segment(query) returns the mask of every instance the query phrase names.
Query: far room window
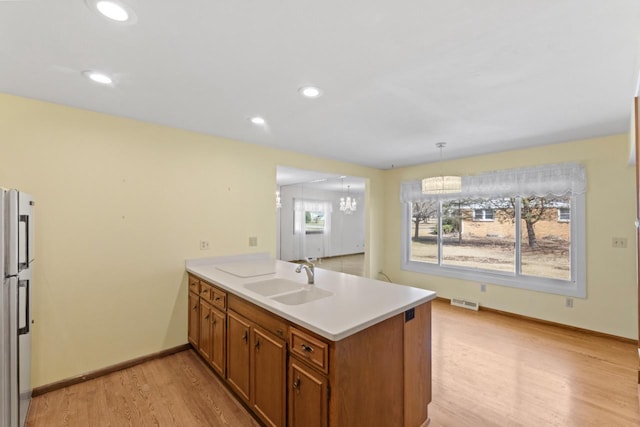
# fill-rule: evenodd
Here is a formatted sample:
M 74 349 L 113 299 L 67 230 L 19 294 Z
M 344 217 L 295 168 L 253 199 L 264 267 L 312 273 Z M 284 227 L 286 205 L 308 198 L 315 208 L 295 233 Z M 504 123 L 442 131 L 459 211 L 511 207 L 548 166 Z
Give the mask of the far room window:
M 401 200 L 403 204 L 402 268 L 411 271 L 491 283 L 558 294 L 582 297 L 586 296 L 585 259 L 585 207 L 586 177 L 583 166 L 575 164 L 560 164 L 521 169 L 514 169 L 462 177 L 462 192 L 453 194 L 422 194 L 420 181 L 410 181 L 401 184 Z
M 320 234 L 324 233 L 325 225 L 325 213 L 322 211 L 305 211 L 305 230 L 306 234 Z

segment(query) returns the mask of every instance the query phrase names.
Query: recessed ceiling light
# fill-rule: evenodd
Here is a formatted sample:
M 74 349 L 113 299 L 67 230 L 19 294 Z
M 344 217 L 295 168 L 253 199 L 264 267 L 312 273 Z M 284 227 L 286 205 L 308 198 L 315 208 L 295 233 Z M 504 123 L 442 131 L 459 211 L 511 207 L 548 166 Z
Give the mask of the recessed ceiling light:
M 98 72 L 96 71 L 88 70 L 83 72 L 84 75 L 91 80 L 97 83 L 99 83 L 105 85 L 111 85 L 113 82 L 112 78 L 107 75 L 103 73 Z
M 127 5 L 119 0 L 85 0 L 88 6 L 102 15 L 120 24 L 131 24 L 137 21 L 136 13 Z
M 299 88 L 299 93 L 303 96 L 309 98 L 315 98 L 319 97 L 322 93 L 320 89 L 316 87 L 312 86 L 307 86 Z
M 127 11 L 119 4 L 111 1 L 98 1 L 96 4 L 97 10 L 105 16 L 116 21 L 121 22 L 127 21 L 129 19 L 129 15 Z
M 250 122 L 256 125 L 264 125 L 266 122 L 267 121 L 263 118 L 259 116 L 256 116 L 249 118 Z

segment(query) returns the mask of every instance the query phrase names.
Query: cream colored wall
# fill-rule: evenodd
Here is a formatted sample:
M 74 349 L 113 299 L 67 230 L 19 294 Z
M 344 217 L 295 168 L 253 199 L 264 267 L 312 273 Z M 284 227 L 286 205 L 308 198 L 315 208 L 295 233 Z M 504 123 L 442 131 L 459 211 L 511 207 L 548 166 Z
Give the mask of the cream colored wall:
M 635 205 L 633 169 L 628 165 L 628 136 L 624 135 L 445 162 L 443 171 L 462 174 L 554 162 L 578 161 L 586 165 L 588 174 L 587 217 L 588 299 L 576 299 L 574 309 L 565 309 L 563 297 L 490 285 L 486 294 L 479 293 L 479 284 L 400 271 L 400 222 L 399 183 L 441 170 L 439 165 L 431 164 L 382 172 L 367 168 L 31 100 L 0 94 L 0 185 L 30 192 L 36 197 L 37 227 L 34 305 L 33 387 L 39 386 L 186 343 L 186 279 L 183 259 L 250 252 L 275 252 L 275 220 L 274 199 L 276 165 L 283 165 L 367 178 L 366 252 L 372 275 L 383 269 L 394 281 L 435 290 L 441 295 L 473 298 L 490 307 L 622 336 L 637 337 L 634 233 Z M 611 249 L 612 236 L 628 238 L 628 249 Z M 199 251 L 198 242 L 204 239 L 211 241 L 210 251 Z M 248 236 L 258 236 L 258 248 L 248 247 Z
M 284 165 L 368 178 L 369 213 L 367 220 L 367 253 L 373 271 L 379 271 L 382 258 L 382 215 L 378 214 L 384 201 L 381 171 L 218 138 L 7 95 L 0 95 L 0 185 L 32 193 L 36 201 L 36 228 L 32 386 L 40 386 L 186 343 L 187 293 L 184 260 L 188 258 L 254 252 L 275 253 L 276 232 L 274 199 L 276 165 Z M 199 251 L 199 240 L 210 240 L 210 251 Z M 258 236 L 258 247 L 248 247 L 248 236 Z
M 500 153 L 388 171 L 384 175 L 388 206 L 385 230 L 385 257 L 384 270 L 394 281 L 436 291 L 443 298 L 460 297 L 478 301 L 484 306 L 532 317 L 630 338 L 637 339 L 637 296 L 635 252 L 635 186 L 634 169 L 628 164 L 628 135 L 613 136 Z M 401 224 L 400 183 L 405 180 L 415 180 L 435 173 L 456 174 L 472 174 L 487 171 L 572 161 L 586 166 L 588 191 L 586 197 L 587 299 L 574 299 L 574 308 L 564 308 L 565 297 L 488 284 L 486 293 L 480 293 L 480 283 L 408 272 L 400 269 L 401 258 L 400 237 Z M 611 245 L 611 237 L 625 237 L 629 243 L 627 249 L 614 249 Z

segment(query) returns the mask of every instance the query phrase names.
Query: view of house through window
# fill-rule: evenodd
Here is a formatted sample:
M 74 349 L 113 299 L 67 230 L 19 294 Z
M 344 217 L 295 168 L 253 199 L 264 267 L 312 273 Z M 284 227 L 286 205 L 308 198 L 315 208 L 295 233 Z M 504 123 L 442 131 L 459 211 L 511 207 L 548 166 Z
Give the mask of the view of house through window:
M 571 196 L 553 197 L 523 197 L 484 199 L 464 199 L 445 201 L 421 201 L 412 203 L 412 221 L 410 243 L 410 260 L 446 266 L 501 272 L 571 281 L 571 264 L 570 251 L 571 243 L 570 210 Z M 443 235 L 438 239 L 440 231 Z

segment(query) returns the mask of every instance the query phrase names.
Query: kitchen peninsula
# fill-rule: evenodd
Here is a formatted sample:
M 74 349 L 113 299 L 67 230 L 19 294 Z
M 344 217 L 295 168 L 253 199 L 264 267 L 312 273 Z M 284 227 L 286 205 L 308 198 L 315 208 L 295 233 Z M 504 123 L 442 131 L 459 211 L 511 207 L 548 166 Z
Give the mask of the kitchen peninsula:
M 307 274 L 295 272 L 296 264 L 271 259 L 265 253 L 238 256 L 188 260 L 185 265 L 189 276 L 189 341 L 212 368 L 259 419 L 269 426 L 368 426 L 375 425 L 417 427 L 428 423 L 428 405 L 431 399 L 431 300 L 435 298 L 435 292 L 316 268 L 314 274 L 315 284 L 309 285 Z

